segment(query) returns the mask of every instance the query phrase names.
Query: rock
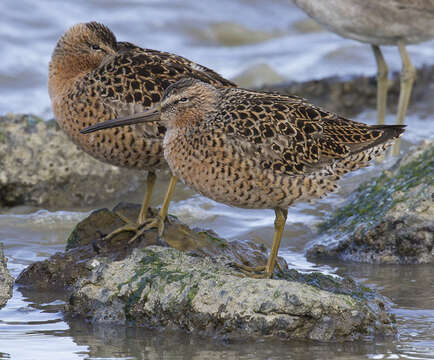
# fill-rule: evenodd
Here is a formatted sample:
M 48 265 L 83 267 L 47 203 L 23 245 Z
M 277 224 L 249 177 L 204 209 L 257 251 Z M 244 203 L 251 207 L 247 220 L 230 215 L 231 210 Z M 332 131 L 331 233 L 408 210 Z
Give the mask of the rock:
M 137 219 L 141 207 L 135 204 L 121 203 L 111 211 L 107 209 L 100 209 L 95 211 L 76 225 L 67 241 L 66 252 L 55 254 L 46 260 L 33 263 L 22 272 L 16 280 L 17 284 L 23 285 L 39 290 L 54 290 L 69 291 L 78 279 L 85 278 L 90 274 L 89 261 L 97 257 L 105 257 L 117 261 L 121 260 L 130 255 L 133 249 L 137 247 L 142 248 L 151 245 L 161 244 L 157 236 L 156 229 L 152 229 L 134 243 L 128 243 L 133 234 L 127 232 L 121 233 L 109 240 L 104 240 L 103 236 L 110 233 L 125 223 L 118 214 L 133 221 Z M 247 241 L 243 242 L 239 241 L 229 242 L 219 237 L 211 231 L 193 230 L 181 223 L 174 216 L 170 216 L 165 225 L 164 244 L 188 253 L 193 256 L 225 256 L 232 261 L 250 266 L 258 266 L 266 264 L 267 258 L 267 249 L 262 245 Z M 284 259 L 279 257 L 279 264 L 284 269 L 288 268 L 287 264 Z M 150 209 L 149 217 L 156 215 L 156 209 Z
M 96 325 L 110 323 L 152 328 L 181 329 L 201 335 L 214 336 L 228 340 L 271 337 L 333 341 L 351 340 L 377 335 L 393 335 L 395 331 L 394 320 L 386 309 L 388 301 L 371 290 L 358 285 L 352 280 L 329 276 L 318 273 L 305 274 L 289 269 L 284 259 L 278 258 L 283 273 L 275 272 L 276 280 L 246 278 L 231 264 L 235 262 L 253 266 L 265 265 L 267 258 L 267 248 L 248 241 L 229 242 L 208 231 L 188 228 L 171 215 L 166 223 L 163 241 L 158 239 L 156 229 L 150 229 L 137 241 L 129 244 L 130 234 L 124 233 L 106 241 L 100 237 L 122 224 L 121 216 L 135 220 L 140 209 L 138 205 L 120 204 L 112 210 L 101 209 L 94 212 L 76 226 L 68 239 L 66 252 L 57 254 L 46 260 L 30 265 L 17 279 L 18 284 L 25 285 L 26 291 L 61 290 L 67 303 L 65 313 L 68 318 L 84 318 Z M 156 210 L 150 210 L 149 218 L 156 214 Z
M 379 177 L 361 185 L 352 195 L 344 206 L 337 211 L 330 219 L 320 225 L 321 234 L 320 239 L 321 244 L 314 245 L 307 254 L 309 258 L 320 259 L 338 258 L 342 260 L 372 263 L 403 264 L 411 264 L 434 263 L 434 253 L 434 141 L 427 141 L 420 146 L 406 155 L 391 169 L 382 173 Z
M 239 272 L 227 265 L 230 259 L 225 256 L 205 257 L 192 256 L 172 248 L 156 246 L 150 246 L 146 248 L 136 249 L 122 261 L 113 261 L 102 257 L 94 259 L 90 264 L 92 271 L 89 277 L 78 281 L 74 287 L 66 312 L 69 316 L 84 318 L 95 324 L 132 324 L 152 328 L 181 329 L 201 335 L 214 336 L 228 340 L 268 337 L 290 339 L 306 339 L 324 341 L 336 341 L 353 340 L 381 334 L 392 335 L 395 331 L 394 320 L 386 313 L 384 300 L 369 289 L 360 288 L 353 282 L 331 277 L 319 273 L 304 275 L 295 271 L 285 272 L 281 279 L 256 279 L 241 277 Z
M 14 280 L 10 274 L 7 268 L 7 260 L 3 252 L 3 245 L 4 244 L 0 243 L 0 308 L 2 308 L 12 296 Z
M 65 208 L 84 207 L 101 203 L 108 199 L 122 197 L 135 190 L 144 183 L 144 172 L 118 168 L 98 161 L 77 148 L 60 129 L 54 120 L 44 121 L 32 115 L 7 115 L 0 118 L 0 207 L 12 206 L 27 204 L 52 208 Z

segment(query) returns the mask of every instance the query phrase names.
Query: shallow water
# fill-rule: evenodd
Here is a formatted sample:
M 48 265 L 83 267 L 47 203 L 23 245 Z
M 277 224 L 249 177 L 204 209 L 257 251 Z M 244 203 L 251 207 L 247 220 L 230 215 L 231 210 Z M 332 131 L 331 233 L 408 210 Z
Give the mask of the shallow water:
M 396 315 L 399 332 L 399 339 L 378 339 L 373 342 L 361 342 L 338 344 L 325 344 L 295 341 L 264 341 L 227 344 L 215 339 L 203 338 L 179 332 L 163 332 L 121 327 L 93 327 L 80 321 L 65 321 L 61 313 L 64 302 L 58 293 L 36 293 L 23 288 L 15 287 L 13 297 L 4 309 L 0 310 L 0 359 L 159 359 L 358 359 L 432 359 L 434 355 L 434 269 L 433 265 L 407 266 L 386 266 L 336 263 L 318 264 L 307 261 L 303 252 L 315 239 L 315 225 L 328 213 L 338 206 L 344 199 L 361 181 L 392 165 L 395 159 L 389 159 L 381 165 L 362 170 L 344 178 L 340 192 L 313 204 L 300 203 L 290 209 L 280 253 L 292 267 L 304 271 L 321 271 L 329 274 L 348 275 L 374 288 L 392 300 L 392 312 Z M 9 210 L 0 217 L 0 242 L 4 243 L 10 271 L 16 277 L 28 264 L 45 258 L 57 251 L 63 250 L 66 238 L 76 223 L 88 214 L 87 208 L 80 212 L 56 211 L 52 212 L 23 207 Z M 273 227 L 273 212 L 265 210 L 240 210 L 222 205 L 195 194 L 179 184 L 170 211 L 189 225 L 215 229 L 219 235 L 232 239 L 251 239 L 269 246 Z M 163 182 L 158 184 L 153 202 L 157 205 L 162 199 L 167 183 Z M 132 200 L 141 199 L 138 193 Z
M 305 80 L 333 75 L 375 74 L 375 63 L 369 47 L 321 30 L 286 0 L 222 0 L 217 2 L 185 0 L 162 1 L 114 0 L 78 0 L 74 2 L 42 0 L 36 2 L 28 0 L 16 1 L 1 1 L 0 44 L 3 50 L 0 54 L 0 114 L 7 112 L 32 112 L 46 117 L 51 115 L 46 87 L 47 67 L 51 52 L 58 37 L 68 26 L 81 21 L 98 20 L 110 26 L 121 40 L 128 40 L 144 46 L 178 53 L 211 67 L 230 78 L 235 78 L 246 70 L 256 68 L 242 80 L 254 85 L 281 80 Z M 0 359 L 304 359 L 434 359 L 434 266 L 380 266 L 337 263 L 319 264 L 308 262 L 304 255 L 305 248 L 315 242 L 315 225 L 344 201 L 345 197 L 363 180 L 392 165 L 391 160 L 348 176 L 341 183 L 342 191 L 314 204 L 300 203 L 290 209 L 280 252 L 292 267 L 305 271 L 319 270 L 330 274 L 349 275 L 376 289 L 392 300 L 399 327 L 399 338 L 340 344 L 323 344 L 308 342 L 286 342 L 264 341 L 228 344 L 179 332 L 161 332 L 130 328 L 92 327 L 77 321 L 65 322 L 60 311 L 64 303 L 59 294 L 30 292 L 16 286 L 12 300 L 0 312 Z M 51 212 L 41 209 L 22 207 L 3 210 L 0 216 L 0 242 L 4 243 L 10 271 L 15 277 L 29 264 L 64 249 L 66 238 L 76 223 L 92 209 L 73 210 L 55 209 Z M 270 246 L 274 217 L 273 212 L 266 210 L 239 210 L 216 203 L 178 185 L 170 211 L 192 226 L 212 229 L 228 239 L 251 239 Z M 409 109 L 408 126 L 403 142 L 403 151 L 433 133 L 433 104 L 420 104 Z M 434 41 L 409 47 L 413 62 L 417 65 L 434 63 Z M 385 55 L 392 70 L 398 70 L 401 62 L 395 48 L 386 48 Z M 160 205 L 168 183 L 160 182 L 155 191 L 152 206 Z M 356 120 L 372 123 L 376 116 L 374 110 L 365 110 Z M 139 202 L 143 194 L 132 194 L 129 200 Z M 393 124 L 394 115 L 389 114 L 386 121 Z

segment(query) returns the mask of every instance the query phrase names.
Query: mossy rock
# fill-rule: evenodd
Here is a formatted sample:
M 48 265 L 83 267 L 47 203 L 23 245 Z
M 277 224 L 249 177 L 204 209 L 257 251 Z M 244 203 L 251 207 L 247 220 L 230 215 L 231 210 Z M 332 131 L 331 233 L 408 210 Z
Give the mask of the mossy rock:
M 322 244 L 314 245 L 308 252 L 308 256 L 312 258 L 333 258 L 337 257 L 344 260 L 381 263 L 428 263 L 433 262 L 434 232 L 434 206 L 433 202 L 434 184 L 434 147 L 433 142 L 427 142 L 404 157 L 391 169 L 384 172 L 376 178 L 360 185 L 343 207 L 339 209 L 328 219 L 319 225 L 320 237 Z

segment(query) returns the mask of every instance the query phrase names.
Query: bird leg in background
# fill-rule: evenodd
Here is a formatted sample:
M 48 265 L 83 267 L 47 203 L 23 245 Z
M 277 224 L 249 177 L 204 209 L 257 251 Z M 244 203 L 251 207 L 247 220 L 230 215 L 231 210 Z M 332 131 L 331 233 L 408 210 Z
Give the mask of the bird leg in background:
M 138 224 L 144 223 L 143 222 L 147 216 L 151 197 L 154 185 L 156 180 L 156 176 L 155 172 L 150 171 L 148 172 L 147 181 L 147 188 L 143 202 L 140 213 L 138 219 Z
M 277 256 L 284 228 L 286 223 L 287 215 L 288 211 L 276 207 L 275 212 L 275 218 L 274 227 L 275 229 L 273 238 L 273 242 L 268 261 L 266 266 L 261 266 L 253 267 L 247 266 L 243 264 L 232 263 L 232 265 L 240 269 L 242 273 L 249 277 L 256 278 L 272 278 L 273 273 L 276 263 L 281 273 L 282 271 L 280 266 L 277 262 Z M 256 274 L 256 272 L 262 272 L 262 274 Z
M 387 102 L 388 82 L 388 68 L 380 49 L 378 45 L 372 45 L 372 49 L 374 53 L 377 65 L 377 124 L 383 125 L 385 121 L 386 107 Z
M 108 240 L 112 238 L 116 235 L 123 232 L 133 232 L 137 235 L 141 228 L 141 224 L 145 221 L 148 211 L 150 200 L 153 191 L 154 183 L 155 185 L 156 176 L 155 172 L 149 171 L 147 178 L 147 187 L 144 199 L 138 219 L 137 223 L 133 223 L 127 218 L 121 214 L 116 214 L 127 224 L 115 230 L 103 238 L 106 240 Z M 133 237 L 137 239 L 137 236 Z
M 397 116 L 397 124 L 401 125 L 403 124 L 411 94 L 413 83 L 415 79 L 415 69 L 411 62 L 406 49 L 404 41 L 400 40 L 398 44 L 399 49 L 402 61 L 402 69 L 401 76 L 400 93 Z M 393 146 L 393 155 L 399 155 L 400 140 L 401 139 L 397 139 Z
M 133 242 L 145 232 L 153 228 L 158 227 L 158 236 L 162 237 L 164 230 L 164 223 L 167 216 L 169 206 L 178 178 L 172 175 L 169 184 L 164 200 L 159 213 L 156 218 L 151 219 L 147 222 L 141 224 L 139 229 L 134 237 L 130 239 L 129 243 Z

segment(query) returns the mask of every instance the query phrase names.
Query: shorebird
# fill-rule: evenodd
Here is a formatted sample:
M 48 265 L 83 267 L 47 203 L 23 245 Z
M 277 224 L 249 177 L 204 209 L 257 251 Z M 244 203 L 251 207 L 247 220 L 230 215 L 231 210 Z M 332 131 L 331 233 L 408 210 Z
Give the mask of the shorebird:
M 267 265 L 255 268 L 238 264 L 245 274 L 255 277 L 271 277 L 274 270 L 278 251 L 287 216 L 287 208 L 297 201 L 319 198 L 338 187 L 336 182 L 343 174 L 368 165 L 368 161 L 382 152 L 404 132 L 404 125 L 368 125 L 349 120 L 321 109 L 298 97 L 253 91 L 237 88 L 218 88 L 191 78 L 181 80 L 167 88 L 159 105 L 143 113 L 98 124 L 84 130 L 88 132 L 135 123 L 159 121 L 167 127 L 163 145 L 165 158 L 173 174 L 199 193 L 216 201 L 243 208 L 270 208 L 275 210 L 275 226 L 273 242 Z
M 139 229 L 147 216 L 150 198 L 156 178 L 155 170 L 167 166 L 164 160 L 162 144 L 165 128 L 157 122 L 110 130 L 90 136 L 79 134 L 82 128 L 106 120 L 143 111 L 160 101 L 165 88 L 183 77 L 189 76 L 217 86 L 233 87 L 235 84 L 225 79 L 215 72 L 205 67 L 178 55 L 139 47 L 127 42 L 118 42 L 110 29 L 102 24 L 94 22 L 77 24 L 69 29 L 59 40 L 54 50 L 49 67 L 49 77 L 48 86 L 54 114 L 58 123 L 73 142 L 90 155 L 111 165 L 148 171 L 146 192 L 137 224 L 128 223 L 123 227 L 114 231 L 109 237 L 123 231 L 137 232 L 135 238 L 141 233 Z M 165 198 L 158 219 L 161 234 L 169 203 Z M 176 183 L 172 178 L 169 186 L 172 192 Z
M 377 114 L 378 124 L 383 124 L 386 110 L 386 102 L 388 86 L 388 68 L 380 49 L 380 45 L 393 45 L 398 46 L 402 61 L 401 82 L 401 87 L 397 115 L 397 124 L 403 124 L 410 98 L 412 88 L 415 77 L 415 70 L 406 49 L 406 45 L 418 43 L 434 38 L 434 0 L 331 0 L 327 1 L 305 0 L 293 0 L 293 2 L 310 16 L 328 29 L 342 36 L 370 44 L 374 53 L 377 65 Z M 393 147 L 393 152 L 396 156 L 399 152 L 399 139 Z

